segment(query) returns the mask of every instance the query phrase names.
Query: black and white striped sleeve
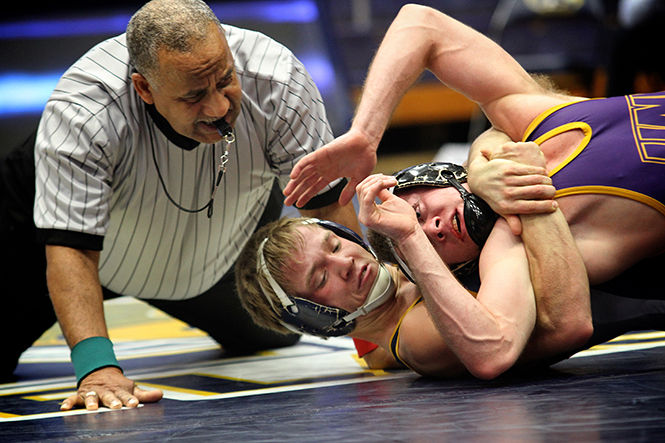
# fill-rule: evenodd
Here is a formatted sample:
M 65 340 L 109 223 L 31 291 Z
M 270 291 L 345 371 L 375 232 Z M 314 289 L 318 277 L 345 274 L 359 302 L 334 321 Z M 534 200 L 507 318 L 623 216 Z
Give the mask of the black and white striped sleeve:
M 290 52 L 285 51 L 282 58 L 288 60 L 281 66 L 288 66 L 289 71 L 286 76 L 288 80 L 285 84 L 278 84 L 281 90 L 275 104 L 275 112 L 272 117 L 269 142 L 269 150 L 272 163 L 279 171 L 280 183 L 283 189 L 289 179 L 289 175 L 296 162 L 305 155 L 328 143 L 334 138 L 328 121 L 324 104 L 319 91 L 306 69 Z M 331 189 L 340 180 L 337 180 L 324 189 L 322 193 Z
M 36 189 L 34 211 L 34 220 L 46 243 L 68 245 L 90 249 L 101 249 L 101 244 L 108 222 L 109 201 L 111 195 L 112 167 L 104 148 L 109 144 L 105 128 L 96 117 L 86 108 L 85 103 L 59 100 L 50 100 L 47 105 L 39 128 L 35 147 L 36 177 Z M 64 80 L 59 86 L 68 86 Z

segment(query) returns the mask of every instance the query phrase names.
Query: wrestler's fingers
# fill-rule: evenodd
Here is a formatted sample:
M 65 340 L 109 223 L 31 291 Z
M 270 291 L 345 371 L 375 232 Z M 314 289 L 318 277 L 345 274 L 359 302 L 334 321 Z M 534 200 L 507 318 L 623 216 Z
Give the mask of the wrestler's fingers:
M 396 184 L 396 180 L 393 176 L 389 176 L 382 174 L 374 174 L 367 177 L 359 183 L 358 187 L 367 188 L 378 185 L 383 186 L 391 186 Z
M 547 177 L 547 172 L 544 167 L 521 163 L 510 160 L 497 159 L 492 161 L 497 163 L 501 162 L 503 167 L 506 169 L 506 173 L 511 175 L 518 176 L 525 176 L 530 175 Z
M 492 151 L 490 148 L 486 147 L 480 149 L 480 153 L 485 159 L 489 161 L 491 159 L 492 155 Z
M 368 177 L 359 184 L 356 188 L 359 198 L 367 203 L 373 201 L 379 191 L 380 190 L 390 185 L 386 183 L 391 183 L 395 180 L 389 180 L 389 177 L 380 174 L 376 174 Z
M 365 187 L 357 188 L 358 200 L 359 205 L 361 209 L 365 208 L 369 209 L 373 206 L 375 199 L 375 194 L 371 192 L 371 190 Z
M 558 207 L 558 202 L 551 200 L 521 200 L 513 203 L 511 207 L 510 214 L 520 214 L 524 215 L 535 214 L 542 214 L 554 212 Z
M 392 197 L 393 195 L 388 189 L 384 187 L 378 191 L 377 196 L 381 202 L 384 202 Z
M 541 185 L 545 185 L 552 186 L 552 181 L 550 177 L 544 175 L 532 174 L 526 175 L 510 175 L 505 178 L 504 185 L 509 186 L 522 186 Z
M 492 150 L 491 158 L 504 158 L 527 163 L 531 160 L 542 159 L 544 156 L 541 149 L 536 143 L 530 142 L 507 142 Z
M 381 192 L 397 184 L 395 177 L 382 175 L 377 177 L 371 184 L 370 187 L 372 192 L 376 196 Z
M 512 187 L 505 190 L 505 193 L 508 198 L 515 200 L 552 200 L 557 190 L 552 185 L 531 185 L 529 186 L 522 186 Z
M 520 236 L 522 232 L 522 225 L 519 216 L 515 215 L 508 215 L 504 217 L 507 222 L 512 233 L 516 236 Z
M 118 397 L 121 402 L 121 405 L 123 405 L 129 408 L 134 408 L 138 406 L 139 402 L 139 400 L 131 393 L 123 390 L 123 391 L 116 392 L 117 397 Z

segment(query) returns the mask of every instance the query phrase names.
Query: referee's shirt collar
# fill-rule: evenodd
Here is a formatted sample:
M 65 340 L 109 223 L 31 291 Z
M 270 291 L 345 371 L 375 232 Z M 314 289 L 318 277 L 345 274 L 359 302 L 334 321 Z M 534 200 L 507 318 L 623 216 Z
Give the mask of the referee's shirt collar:
M 156 109 L 154 105 L 150 104 L 145 104 L 146 107 L 149 114 L 160 131 L 173 143 L 179 147 L 186 150 L 192 150 L 199 146 L 200 142 L 184 136 L 176 132 L 169 123 Z

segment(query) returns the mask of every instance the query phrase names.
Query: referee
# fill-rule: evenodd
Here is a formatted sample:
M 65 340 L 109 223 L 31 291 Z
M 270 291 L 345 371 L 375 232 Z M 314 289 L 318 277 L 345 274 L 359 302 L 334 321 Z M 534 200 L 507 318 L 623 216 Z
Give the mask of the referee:
M 124 375 L 114 355 L 104 318 L 103 299 L 120 295 L 137 297 L 205 332 L 221 344 L 228 356 L 294 344 L 299 337 L 275 334 L 255 325 L 240 305 L 234 288 L 233 267 L 241 250 L 255 229 L 281 215 L 283 190 L 294 164 L 302 157 L 333 139 L 319 92 L 303 66 L 287 48 L 259 33 L 222 24 L 202 0 L 150 0 L 131 18 L 125 34 L 104 41 L 86 53 L 65 72 L 45 107 L 33 145 L 30 141 L 2 162 L 2 239 L 15 255 L 6 266 L 11 289 L 6 314 L 22 322 L 18 327 L 3 321 L 3 337 L 13 337 L 2 356 L 2 376 L 6 379 L 14 370 L 19 357 L 57 318 L 68 342 L 79 390 L 63 402 L 61 409 L 134 406 L 162 398 L 160 390 L 143 391 Z M 344 180 L 330 183 L 313 201 L 299 211 L 304 215 L 326 218 L 360 229 L 352 205 L 339 206 L 337 202 Z M 30 268 L 29 278 L 18 280 Z

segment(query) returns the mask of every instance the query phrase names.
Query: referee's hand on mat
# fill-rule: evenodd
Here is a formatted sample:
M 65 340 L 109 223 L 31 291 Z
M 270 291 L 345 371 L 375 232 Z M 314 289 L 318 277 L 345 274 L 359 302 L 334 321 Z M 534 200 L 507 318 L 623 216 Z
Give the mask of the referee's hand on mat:
M 88 410 L 95 410 L 102 406 L 112 409 L 119 409 L 123 407 L 135 408 L 141 403 L 159 402 L 163 395 L 162 390 L 144 390 L 140 388 L 131 380 L 125 377 L 118 367 L 106 367 L 91 373 L 82 380 L 77 392 L 65 399 L 61 405 L 61 410 L 70 410 L 76 407 L 84 407 Z

